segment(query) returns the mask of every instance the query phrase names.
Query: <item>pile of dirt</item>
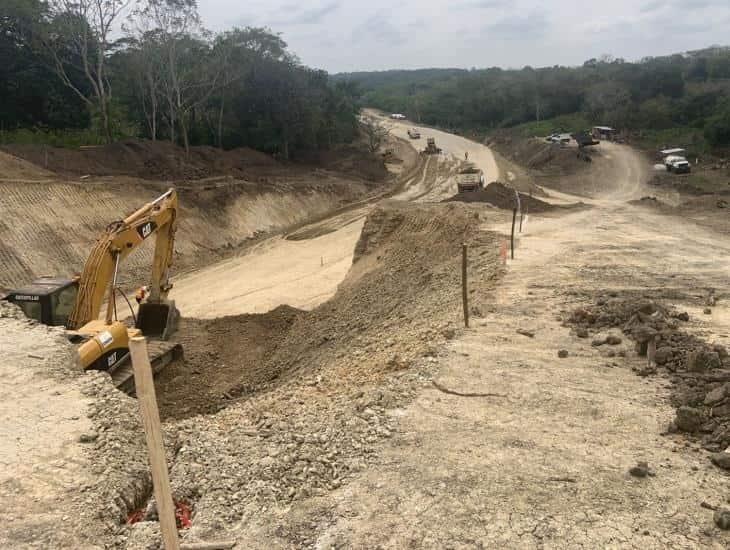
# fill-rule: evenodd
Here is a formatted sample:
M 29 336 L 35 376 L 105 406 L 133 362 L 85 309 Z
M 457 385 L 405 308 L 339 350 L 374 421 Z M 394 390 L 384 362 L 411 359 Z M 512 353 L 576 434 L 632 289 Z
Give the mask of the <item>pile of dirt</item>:
M 556 175 L 574 174 L 588 169 L 590 164 L 585 161 L 586 156 L 579 156 L 577 147 L 563 147 L 559 144 L 548 142 L 540 138 L 524 137 L 513 130 L 506 129 L 495 132 L 487 143 L 505 157 L 526 168 Z M 591 156 L 597 152 L 586 148 L 586 153 Z
M 469 242 L 473 261 L 469 268 L 474 274 L 472 310 L 478 313 L 484 306 L 484 293 L 475 289 L 489 289 L 500 273 L 496 235 L 479 231 L 479 214 L 468 207 L 458 204 L 419 206 L 392 201 L 383 203 L 369 215 L 356 246 L 353 266 L 334 298 L 308 313 L 283 306 L 263 315 L 245 315 L 205 321 L 183 318 L 179 334 L 185 350 L 185 361 L 165 370 L 158 382 L 164 414 L 180 418 L 199 413 L 217 411 L 238 397 L 254 393 L 279 382 L 280 377 L 298 376 L 325 368 L 341 370 L 350 383 L 375 383 L 387 372 L 404 368 L 454 332 L 460 312 L 460 275 L 459 262 L 462 242 Z
M 246 147 L 224 150 L 208 146 L 193 146 L 187 154 L 183 148 L 169 142 L 134 139 L 128 139 L 106 145 L 82 147 L 78 149 L 62 148 L 40 145 L 9 144 L 2 148 L 15 159 L 15 163 L 25 167 L 19 174 L 31 173 L 48 175 L 48 171 L 69 176 L 128 176 L 152 180 L 195 180 L 218 176 L 248 177 L 252 178 L 285 173 L 293 173 L 315 167 L 373 181 L 383 182 L 390 176 L 381 157 L 370 153 L 364 144 L 357 143 L 330 150 L 299 154 L 294 163 L 280 163 L 270 155 Z M 30 173 L 27 167 L 36 165 Z
M 498 258 L 497 234 L 479 231 L 479 213 L 463 205 L 419 205 L 389 201 L 379 205 L 367 218 L 355 250 L 352 268 L 332 299 L 295 322 L 284 343 L 271 358 L 272 364 L 288 376 L 312 369 L 313 365 L 326 364 L 357 384 L 376 382 L 383 373 L 408 367 L 417 358 L 451 334 L 460 317 L 460 279 L 459 262 L 462 242 L 469 243 L 474 296 L 472 306 L 477 313 L 485 307 L 484 295 L 501 273 Z
M 629 204 L 648 207 L 653 208 L 664 208 L 669 207 L 665 203 L 661 201 L 655 196 L 644 196 L 639 199 L 636 199 L 629 201 Z
M 208 414 L 216 412 L 237 396 L 251 391 L 260 385 L 271 380 L 275 373 L 269 369 L 266 360 L 277 348 L 289 332 L 295 320 L 306 312 L 287 306 L 281 306 L 264 314 L 252 314 L 222 317 L 209 320 L 181 318 L 175 338 L 183 344 L 184 358 L 163 370 L 155 381 L 159 394 L 159 405 L 162 418 L 184 418 L 198 414 Z
M 153 180 L 196 179 L 217 175 L 242 175 L 252 167 L 272 166 L 276 164 L 270 156 L 247 148 L 225 151 L 207 146 L 191 147 L 189 154 L 185 153 L 184 149 L 165 141 L 134 140 L 130 139 L 101 146 L 91 146 L 78 149 L 73 149 L 36 145 L 6 145 L 4 151 L 51 171 L 65 175 L 130 176 Z
M 18 180 L 25 181 L 29 180 L 33 181 L 46 179 L 52 177 L 54 174 L 20 158 L 0 151 L 0 179 L 7 180 Z
M 517 208 L 516 190 L 501 182 L 492 182 L 483 189 L 472 192 L 461 192 L 446 200 L 444 202 L 456 201 L 469 203 L 474 202 L 483 202 L 491 204 L 499 208 L 510 210 Z M 532 213 L 538 213 L 550 211 L 560 207 L 546 202 L 527 194 L 519 193 L 520 203 L 523 210 Z
M 568 322 L 584 332 L 583 336 L 589 336 L 590 332 L 608 328 L 620 328 L 636 345 L 636 352 L 641 356 L 651 355 L 652 339 L 655 350 L 654 362 L 636 371 L 643 376 L 662 371 L 672 380 L 672 403 L 677 409 L 677 415 L 669 430 L 701 435 L 703 444 L 709 450 L 715 452 L 723 450 L 730 445 L 730 357 L 726 349 L 718 344 L 711 344 L 682 329 L 682 324 L 690 319 L 688 314 L 649 299 L 639 299 L 612 293 L 598 298 L 594 305 L 575 309 Z

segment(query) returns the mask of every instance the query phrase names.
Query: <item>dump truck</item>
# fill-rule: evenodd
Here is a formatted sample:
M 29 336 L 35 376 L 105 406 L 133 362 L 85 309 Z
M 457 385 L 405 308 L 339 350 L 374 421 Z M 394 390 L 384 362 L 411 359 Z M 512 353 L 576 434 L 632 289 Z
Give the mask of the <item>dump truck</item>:
M 437 147 L 435 142 L 435 138 L 429 137 L 427 140 L 427 144 L 426 148 L 422 152 L 422 154 L 428 154 L 426 155 L 435 154 L 440 154 L 442 151 L 442 149 Z
M 457 189 L 458 193 L 470 192 L 474 192 L 478 191 L 484 187 L 484 176 L 482 171 L 472 164 L 470 164 L 460 169 L 457 175 Z
M 42 277 L 8 293 L 2 298 L 15 304 L 30 318 L 47 325 L 65 327 L 68 340 L 76 345 L 80 364 L 83 368 L 108 372 L 117 387 L 129 394 L 134 394 L 134 380 L 129 351 L 129 342 L 134 336 L 148 337 L 151 365 L 155 373 L 173 360 L 182 356 L 182 345 L 167 340 L 175 330 L 179 314 L 173 302 L 167 298 L 171 286 L 168 276 L 172 261 L 178 209 L 177 192 L 172 188 L 160 196 L 121 220 L 109 224 L 92 249 L 80 275 L 74 278 L 54 277 Z M 136 315 L 125 295 L 134 324 L 130 326 L 117 318 L 117 293 L 121 293 L 117 283 L 120 262 L 152 236 L 156 236 L 149 293 L 141 301 Z M 104 318 L 100 318 L 102 307 L 106 300 L 106 312 Z

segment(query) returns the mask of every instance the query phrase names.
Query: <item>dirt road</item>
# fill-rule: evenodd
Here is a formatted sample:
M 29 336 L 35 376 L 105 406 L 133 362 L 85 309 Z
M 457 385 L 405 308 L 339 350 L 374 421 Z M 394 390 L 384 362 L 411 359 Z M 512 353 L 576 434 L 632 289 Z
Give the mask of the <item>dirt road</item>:
M 305 237 L 292 240 L 278 236 L 264 241 L 241 255 L 174 279 L 174 288 L 170 294 L 185 316 L 207 318 L 244 313 L 258 313 L 268 311 L 281 304 L 285 304 L 302 309 L 311 309 L 332 297 L 351 265 L 353 252 L 365 218 L 373 204 L 369 204 L 312 225 L 308 232 L 296 232 Z M 483 169 L 487 181 L 497 180 L 499 172 L 489 148 L 466 139 L 443 132 L 424 128 L 423 136 L 435 136 L 439 145 L 444 148 L 444 155 L 431 157 L 422 172 L 404 182 L 403 189 L 394 198 L 403 200 L 438 201 L 455 193 L 455 186 L 447 165 L 469 153 L 469 159 Z M 407 124 L 393 124 L 392 133 L 396 136 L 407 140 Z M 421 149 L 425 144 L 425 138 L 413 142 L 414 147 Z
M 657 378 L 641 379 L 628 368 L 642 364 L 638 358 L 617 361 L 570 333 L 559 321 L 582 295 L 595 295 L 607 291 L 645 291 L 647 295 L 680 297 L 674 302 L 691 314 L 694 328 L 716 343 L 730 344 L 727 304 L 716 308 L 712 318 L 702 315 L 696 296 L 705 287 L 727 288 L 730 265 L 730 243 L 705 230 L 625 204 L 625 200 L 643 194 L 642 168 L 632 150 L 612 145 L 606 147 L 616 159 L 618 179 L 595 194 L 594 209 L 559 218 L 535 220 L 523 237 L 503 285 L 498 289 L 493 310 L 459 342 L 454 343 L 439 370 L 438 383 L 454 391 L 493 394 L 486 397 L 458 397 L 427 388 L 408 409 L 396 412 L 401 421 L 400 436 L 387 450 L 380 466 L 371 470 L 342 493 L 333 515 L 339 519 L 320 536 L 321 547 L 335 542 L 354 547 L 561 547 L 728 548 L 730 538 L 713 526 L 712 514 L 700 506 L 703 501 L 717 505 L 727 502 L 730 479 L 710 463 L 705 453 L 677 436 L 660 436 L 674 416 L 663 380 Z M 633 479 L 626 471 L 642 459 L 656 469 L 655 478 Z M 517 333 L 517 329 L 534 332 L 534 339 Z M 559 349 L 569 350 L 566 360 L 556 356 Z

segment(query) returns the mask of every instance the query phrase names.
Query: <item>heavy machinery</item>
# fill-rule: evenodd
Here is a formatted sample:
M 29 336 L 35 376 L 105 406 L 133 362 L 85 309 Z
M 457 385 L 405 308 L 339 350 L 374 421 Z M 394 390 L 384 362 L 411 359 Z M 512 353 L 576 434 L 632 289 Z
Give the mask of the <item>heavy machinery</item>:
M 435 141 L 434 137 L 427 138 L 427 143 L 426 147 L 422 152 L 422 154 L 428 154 L 426 155 L 435 154 L 440 154 L 442 151 L 442 149 L 437 147 Z
M 458 193 L 470 192 L 474 192 L 478 191 L 484 187 L 484 179 L 483 172 L 474 165 L 470 163 L 460 170 L 457 175 L 457 189 Z
M 177 192 L 171 188 L 155 200 L 145 205 L 122 220 L 111 223 L 92 249 L 80 276 L 72 279 L 43 277 L 6 295 L 5 299 L 19 306 L 28 317 L 52 326 L 66 326 L 70 342 L 77 344 L 80 362 L 84 369 L 94 369 L 109 372 L 116 386 L 128 393 L 134 393 L 134 382 L 129 356 L 129 342 L 132 337 L 143 335 L 148 338 L 151 363 L 155 373 L 183 353 L 180 344 L 166 341 L 175 329 L 179 313 L 167 295 L 172 286 L 167 278 L 172 260 L 178 208 Z M 120 262 L 154 234 L 156 238 L 149 295 L 140 304 L 136 318 L 130 304 L 134 328 L 117 319 L 116 294 L 121 291 L 116 287 Z M 105 318 L 99 319 L 104 300 L 107 304 Z
M 407 132 L 410 139 L 420 139 L 421 135 L 419 130 L 416 128 L 409 128 Z

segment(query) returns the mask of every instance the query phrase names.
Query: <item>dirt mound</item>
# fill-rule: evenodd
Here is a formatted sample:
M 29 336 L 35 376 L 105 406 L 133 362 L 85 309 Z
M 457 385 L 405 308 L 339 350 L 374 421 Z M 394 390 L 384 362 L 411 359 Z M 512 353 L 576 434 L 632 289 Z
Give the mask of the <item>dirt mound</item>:
M 562 147 L 558 144 L 548 142 L 539 138 L 525 138 L 510 130 L 501 130 L 491 136 L 488 145 L 494 148 L 509 159 L 526 168 L 557 174 L 572 174 L 589 169 L 589 164 L 583 158 L 577 154 L 577 147 Z M 589 155 L 594 152 L 587 149 Z
M 663 208 L 668 206 L 663 202 L 658 199 L 654 196 L 645 196 L 638 199 L 636 199 L 629 201 L 629 204 L 648 207 L 655 208 Z
M 653 340 L 656 351 L 654 362 L 636 371 L 643 376 L 665 371 L 672 381 L 672 403 L 677 409 L 677 416 L 670 427 L 670 431 L 681 431 L 693 434 L 702 434 L 703 445 L 710 451 L 724 450 L 730 443 L 730 358 L 726 349 L 722 345 L 708 343 L 682 329 L 682 323 L 689 320 L 688 314 L 650 300 L 631 297 L 620 297 L 616 293 L 598 298 L 595 304 L 574 310 L 568 322 L 586 331 L 607 328 L 619 328 L 636 343 L 636 351 L 641 356 L 646 356 Z
M 458 193 L 445 201 L 474 202 L 484 202 L 489 203 L 499 208 L 511 210 L 517 207 L 517 201 L 514 189 L 501 182 L 491 182 L 485 189 L 473 192 L 466 192 Z M 560 207 L 553 205 L 524 193 L 519 193 L 521 207 L 532 213 L 537 213 L 546 212 Z
M 107 145 L 72 149 L 32 145 L 9 145 L 4 147 L 5 151 L 36 165 L 61 174 L 78 175 L 118 176 L 123 175 L 155 180 L 184 179 L 196 179 L 218 175 L 242 175 L 252 167 L 273 166 L 277 163 L 269 156 L 247 148 L 225 151 L 205 146 L 191 148 L 189 155 L 181 148 L 168 142 L 140 140 L 126 140 Z
M 0 179 L 11 180 L 32 180 L 45 179 L 53 176 L 52 173 L 20 158 L 0 151 Z
M 158 388 L 160 412 L 163 419 L 170 417 L 183 418 L 190 416 L 217 412 L 228 401 L 271 379 L 274 374 L 267 366 L 266 359 L 284 339 L 297 318 L 306 313 L 288 306 L 281 306 L 267 313 L 223 317 L 210 320 L 182 318 L 175 338 L 183 344 L 184 358 L 163 370 L 156 382 Z
M 468 206 L 456 204 L 420 206 L 392 201 L 379 205 L 368 217 L 357 245 L 353 266 L 333 298 L 309 313 L 282 307 L 263 315 L 248 315 L 205 322 L 183 320 L 183 343 L 190 342 L 192 352 L 186 348 L 185 366 L 168 369 L 160 380 L 161 399 L 170 404 L 166 414 L 177 416 L 216 410 L 234 398 L 263 390 L 289 378 L 323 377 L 340 392 L 345 392 L 343 386 L 356 387 L 377 384 L 389 372 L 406 368 L 418 357 L 434 352 L 436 345 L 453 336 L 461 315 L 460 259 L 462 242 L 469 243 L 473 314 L 478 315 L 485 309 L 487 296 L 501 272 L 498 256 L 497 235 L 479 230 L 479 214 Z M 205 397 L 200 397 L 200 386 L 191 374 L 204 381 Z

